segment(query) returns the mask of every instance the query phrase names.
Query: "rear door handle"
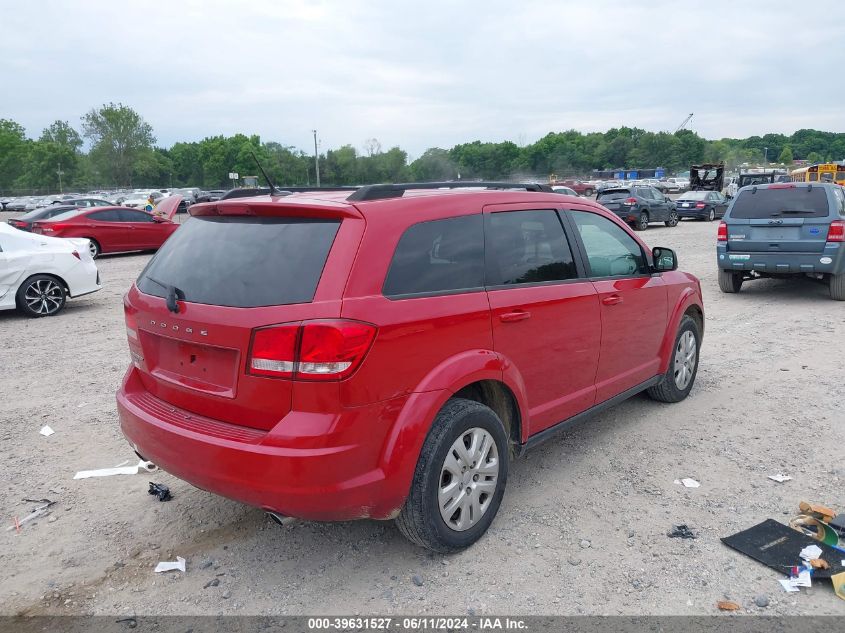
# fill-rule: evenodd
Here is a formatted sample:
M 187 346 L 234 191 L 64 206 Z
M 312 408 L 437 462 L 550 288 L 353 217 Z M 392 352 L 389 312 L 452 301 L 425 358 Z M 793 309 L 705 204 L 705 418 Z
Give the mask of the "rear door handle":
M 501 314 L 499 318 L 501 322 L 508 323 L 521 321 L 530 318 L 531 314 L 530 312 L 521 310 L 517 310 L 512 312 Z
M 616 305 L 622 303 L 623 301 L 622 297 L 617 294 L 613 294 L 602 299 L 602 303 L 609 306 Z

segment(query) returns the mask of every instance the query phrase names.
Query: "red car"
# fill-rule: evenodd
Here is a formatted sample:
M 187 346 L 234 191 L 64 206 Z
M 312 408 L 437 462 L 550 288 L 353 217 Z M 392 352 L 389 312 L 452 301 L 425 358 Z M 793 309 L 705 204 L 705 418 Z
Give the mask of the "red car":
M 442 189 L 479 184 L 366 185 L 353 193 L 318 192 L 228 200 L 192 206 L 192 219 L 164 245 L 123 299 L 131 363 L 116 397 L 122 432 L 139 455 L 200 488 L 265 509 L 279 521 L 283 515 L 315 520 L 393 519 L 411 541 L 440 552 L 456 551 L 476 541 L 492 522 L 503 496 L 510 460 L 572 424 L 642 391 L 663 402 L 684 400 L 694 384 L 704 327 L 701 288 L 696 277 L 678 270 L 672 250 L 648 248 L 622 221 L 590 200 L 552 193 L 543 185 L 523 185 L 526 190 Z
M 570 188 L 580 195 L 587 196 L 592 196 L 595 192 L 595 187 L 589 183 L 574 179 L 570 179 L 568 180 L 556 181 L 552 183 L 552 186 L 565 186 Z
M 32 226 L 32 232 L 55 237 L 79 237 L 89 239 L 89 248 L 94 259 L 104 253 L 110 253 L 149 250 L 157 250 L 180 225 L 171 221 L 182 198 L 178 194 L 164 199 L 158 205 L 153 213 L 124 207 L 101 207 L 73 210 L 42 221 L 36 221 Z

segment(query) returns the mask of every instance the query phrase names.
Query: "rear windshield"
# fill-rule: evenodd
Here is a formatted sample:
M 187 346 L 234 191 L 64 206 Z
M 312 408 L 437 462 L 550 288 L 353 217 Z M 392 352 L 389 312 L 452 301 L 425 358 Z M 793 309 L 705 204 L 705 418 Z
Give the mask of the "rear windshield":
M 756 219 L 776 217 L 826 217 L 829 213 L 829 206 L 826 190 L 821 187 L 796 187 L 794 188 L 759 188 L 755 190 L 742 190 L 736 199 L 730 213 L 730 218 L 743 219 Z
M 141 274 L 137 282 L 139 291 L 166 299 L 170 286 L 175 287 L 187 302 L 235 307 L 253 307 L 311 302 L 331 247 L 340 225 L 340 221 L 297 218 L 216 217 L 192 217 L 170 237 Z
M 697 191 L 693 192 L 688 192 L 682 195 L 678 200 L 705 200 L 709 196 L 710 192 L 704 191 Z
M 597 199 L 598 201 L 603 200 L 616 199 L 621 198 L 625 198 L 630 197 L 631 193 L 629 189 L 614 189 L 610 190 L 606 190 L 599 195 Z
M 49 216 L 48 220 L 55 221 L 60 221 L 69 219 L 74 217 L 80 215 L 86 211 L 86 209 L 75 208 L 71 210 L 66 210 L 58 214 L 53 216 Z

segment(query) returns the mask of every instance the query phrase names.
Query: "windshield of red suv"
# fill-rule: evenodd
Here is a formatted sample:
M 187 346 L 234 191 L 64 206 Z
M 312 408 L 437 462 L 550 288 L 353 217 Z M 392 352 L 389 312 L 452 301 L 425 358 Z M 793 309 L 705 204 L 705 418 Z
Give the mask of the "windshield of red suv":
M 340 225 L 337 220 L 295 218 L 223 217 L 200 216 L 192 218 L 178 229 L 158 252 L 138 278 L 137 285 L 140 292 L 164 298 L 168 295 L 168 286 L 177 289 L 187 302 L 236 307 L 253 307 L 311 302 L 332 244 Z

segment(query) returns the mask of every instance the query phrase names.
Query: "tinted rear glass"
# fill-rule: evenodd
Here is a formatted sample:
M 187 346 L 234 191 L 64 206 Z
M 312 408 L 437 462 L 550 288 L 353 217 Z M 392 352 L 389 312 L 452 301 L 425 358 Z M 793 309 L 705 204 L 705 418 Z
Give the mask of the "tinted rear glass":
M 829 215 L 829 206 L 827 194 L 823 187 L 798 187 L 794 188 L 759 188 L 755 190 L 741 190 L 730 212 L 730 218 L 741 219 L 756 219 L 776 217 L 825 217 Z
M 613 189 L 611 190 L 606 190 L 598 196 L 597 201 L 605 200 L 609 200 L 630 197 L 631 193 L 631 189 Z
M 311 302 L 331 247 L 340 225 L 339 221 L 295 218 L 217 217 L 194 217 L 184 224 L 171 236 L 140 275 L 137 284 L 141 292 L 165 298 L 168 291 L 159 284 L 174 286 L 183 293 L 187 302 L 236 307 L 253 307 Z
M 75 208 L 71 210 L 65 211 L 54 216 L 50 216 L 49 220 L 54 221 L 52 220 L 59 221 L 66 220 L 75 217 L 84 213 L 88 209 L 81 209 Z
M 484 286 L 484 240 L 481 214 L 420 223 L 409 227 L 401 237 L 393 257 L 382 292 L 387 296 L 456 292 L 462 290 L 478 289 Z

